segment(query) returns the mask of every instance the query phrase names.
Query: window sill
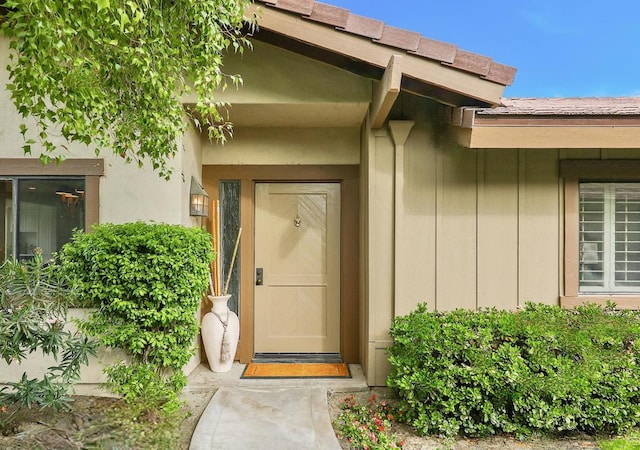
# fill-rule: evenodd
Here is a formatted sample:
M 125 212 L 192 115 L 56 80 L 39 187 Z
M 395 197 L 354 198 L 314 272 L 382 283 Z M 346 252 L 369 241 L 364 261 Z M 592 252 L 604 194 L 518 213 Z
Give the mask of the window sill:
M 560 305 L 563 307 L 572 308 L 587 303 L 597 304 L 605 307 L 608 301 L 615 303 L 617 309 L 640 309 L 640 295 L 636 294 L 631 295 L 591 295 L 569 296 L 564 296 L 560 297 Z

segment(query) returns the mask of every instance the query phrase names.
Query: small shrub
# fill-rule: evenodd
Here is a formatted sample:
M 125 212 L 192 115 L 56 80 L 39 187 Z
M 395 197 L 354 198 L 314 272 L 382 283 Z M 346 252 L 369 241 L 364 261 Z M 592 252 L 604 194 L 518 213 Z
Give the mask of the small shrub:
M 66 330 L 68 304 L 75 294 L 66 284 L 55 262 L 44 265 L 40 251 L 36 251 L 32 261 L 6 261 L 0 267 L 0 357 L 9 365 L 23 361 L 28 355 L 39 350 L 45 355 L 53 355 L 57 364 L 48 368 L 41 379 L 35 378 L 29 379 L 25 371 L 19 382 L 10 382 L 0 390 L 0 429 L 6 429 L 20 410 L 24 408 L 51 408 L 56 411 L 69 408 L 70 397 L 68 393 L 79 378 L 81 365 L 87 365 L 89 355 L 95 355 L 95 342 L 78 333 L 71 333 Z
M 62 247 L 61 258 L 64 270 L 77 284 L 80 296 L 99 309 L 81 326 L 89 333 L 98 337 L 103 345 L 125 350 L 131 357 L 131 361 L 120 363 L 106 370 L 109 386 L 130 402 L 142 400 L 150 407 L 175 408 L 178 394 L 186 383 L 182 368 L 193 354 L 193 341 L 199 329 L 196 313 L 202 297 L 208 286 L 210 264 L 213 259 L 211 237 L 205 230 L 173 225 L 136 222 L 122 225 L 104 224 L 95 227 L 91 233 L 75 232 L 71 242 Z
M 340 404 L 342 411 L 334 422 L 334 426 L 340 439 L 346 439 L 349 443 L 351 448 L 358 449 L 381 450 L 402 448 L 404 444 L 391 431 L 391 422 L 394 418 L 391 407 L 384 401 L 378 402 L 374 393 L 370 398 L 367 405 L 361 405 L 357 403 L 353 395 L 345 397 Z
M 420 434 L 466 435 L 481 436 L 504 432 L 522 435 L 570 431 L 619 433 L 640 423 L 640 367 L 637 360 L 640 355 L 640 324 L 638 313 L 589 305 L 570 310 L 554 306 L 528 304 L 521 312 L 498 311 L 494 309 L 477 312 L 462 310 L 450 312 L 428 312 L 423 304 L 409 315 L 395 319 L 390 330 L 395 342 L 390 349 L 391 373 L 387 384 L 396 390 L 401 400 L 400 409 L 402 419 L 413 425 Z
M 129 402 L 117 406 L 110 411 L 97 427 L 101 427 L 109 437 L 82 448 L 137 449 L 174 450 L 180 447 L 181 423 L 189 416 L 185 409 L 174 411 L 165 411 L 160 415 L 151 410 L 141 411 L 138 402 L 133 403 Z

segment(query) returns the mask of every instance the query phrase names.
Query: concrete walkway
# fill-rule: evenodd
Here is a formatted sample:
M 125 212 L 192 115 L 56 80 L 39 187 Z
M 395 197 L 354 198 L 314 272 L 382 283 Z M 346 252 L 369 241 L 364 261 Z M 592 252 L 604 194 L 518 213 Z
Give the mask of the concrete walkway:
M 258 449 L 262 450 L 313 449 L 341 449 L 332 429 L 327 403 L 327 392 L 350 392 L 368 390 L 361 368 L 351 364 L 352 379 L 239 379 L 244 366 L 236 363 L 230 372 L 216 375 L 205 366 L 200 366 L 189 378 L 188 390 L 218 389 L 199 419 L 191 440 L 190 450 L 209 450 Z

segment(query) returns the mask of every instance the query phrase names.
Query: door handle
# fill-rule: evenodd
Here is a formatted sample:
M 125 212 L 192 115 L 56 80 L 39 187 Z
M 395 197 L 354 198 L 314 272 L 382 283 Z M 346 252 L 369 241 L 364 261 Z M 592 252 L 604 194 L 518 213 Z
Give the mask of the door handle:
M 258 286 L 262 286 L 263 284 L 263 268 L 256 268 L 256 285 Z

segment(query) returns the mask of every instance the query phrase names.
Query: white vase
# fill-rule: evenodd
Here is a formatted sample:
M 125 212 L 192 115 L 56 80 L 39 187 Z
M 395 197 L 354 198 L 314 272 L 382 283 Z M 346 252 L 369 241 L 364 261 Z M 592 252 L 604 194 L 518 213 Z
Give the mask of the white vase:
M 206 356 L 209 363 L 210 369 L 214 372 L 228 372 L 232 367 L 238 343 L 239 335 L 239 320 L 237 316 L 233 311 L 229 310 L 227 303 L 232 295 L 216 296 L 210 295 L 206 297 L 211 301 L 212 305 L 211 312 L 206 313 L 202 319 L 201 328 L 201 333 Z M 227 342 L 224 343 L 227 348 L 223 348 L 223 341 L 225 337 Z M 226 337 L 225 335 L 225 324 L 226 325 Z

